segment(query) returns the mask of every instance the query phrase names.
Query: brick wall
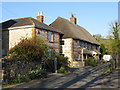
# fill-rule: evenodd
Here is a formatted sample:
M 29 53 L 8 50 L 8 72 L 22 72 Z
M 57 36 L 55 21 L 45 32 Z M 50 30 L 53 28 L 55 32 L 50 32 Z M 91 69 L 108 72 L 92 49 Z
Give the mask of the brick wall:
M 54 32 L 53 35 L 54 33 L 54 42 L 49 42 L 47 38 L 47 34 L 49 31 L 44 30 L 40 29 L 36 29 L 36 33 L 37 31 L 36 36 L 46 41 L 46 43 L 58 53 L 59 53 L 60 49 L 60 43 L 59 34 Z

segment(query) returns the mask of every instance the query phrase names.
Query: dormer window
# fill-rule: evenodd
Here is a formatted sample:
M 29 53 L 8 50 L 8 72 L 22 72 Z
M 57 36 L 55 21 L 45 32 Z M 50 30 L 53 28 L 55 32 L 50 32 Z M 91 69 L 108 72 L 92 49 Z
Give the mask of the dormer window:
M 53 42 L 54 40 L 54 36 L 52 32 L 48 32 L 48 41 Z

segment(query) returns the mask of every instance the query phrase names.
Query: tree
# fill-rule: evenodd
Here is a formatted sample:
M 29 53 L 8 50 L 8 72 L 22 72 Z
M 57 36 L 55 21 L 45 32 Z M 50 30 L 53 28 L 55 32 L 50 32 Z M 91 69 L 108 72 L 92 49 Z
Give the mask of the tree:
M 48 48 L 47 44 L 44 44 L 46 43 L 42 40 L 37 38 L 33 38 L 27 39 L 28 38 L 21 40 L 17 45 L 8 51 L 8 56 L 10 56 L 10 58 L 14 58 L 17 59 L 18 58 L 28 60 L 36 60 L 41 61 L 46 57 L 48 57 Z
M 113 41 L 112 46 L 112 53 L 114 57 L 115 61 L 115 68 L 119 67 L 118 66 L 118 62 L 120 50 L 120 45 L 119 34 L 119 30 L 120 24 L 117 22 L 113 22 L 115 23 L 111 24 L 111 28 L 113 32 L 112 32 L 114 39 L 111 41 Z
M 100 57 L 103 57 L 103 55 L 107 54 L 107 49 L 104 44 L 101 44 L 100 46 L 100 50 L 101 54 Z

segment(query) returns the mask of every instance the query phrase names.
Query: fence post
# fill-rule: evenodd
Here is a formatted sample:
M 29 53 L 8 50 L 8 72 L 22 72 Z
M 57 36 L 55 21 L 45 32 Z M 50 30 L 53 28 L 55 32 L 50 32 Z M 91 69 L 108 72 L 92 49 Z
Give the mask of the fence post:
M 57 73 L 57 58 L 55 58 L 54 63 L 55 69 L 55 73 Z

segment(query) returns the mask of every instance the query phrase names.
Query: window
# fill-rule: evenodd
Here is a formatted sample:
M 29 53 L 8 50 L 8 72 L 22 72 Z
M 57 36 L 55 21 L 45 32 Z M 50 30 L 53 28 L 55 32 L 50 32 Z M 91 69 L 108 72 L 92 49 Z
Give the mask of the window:
M 53 42 L 54 41 L 53 38 L 53 33 L 52 32 L 48 32 L 48 40 Z

